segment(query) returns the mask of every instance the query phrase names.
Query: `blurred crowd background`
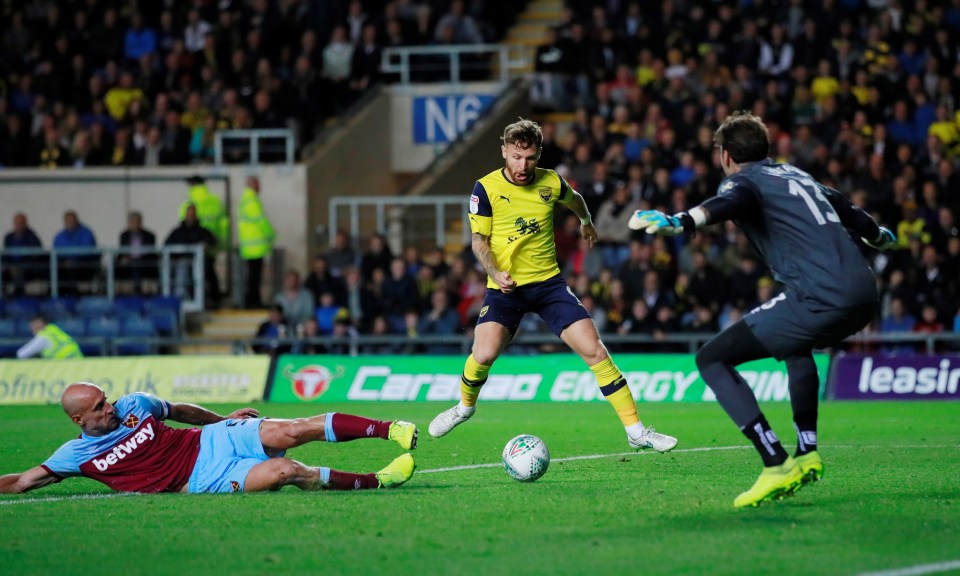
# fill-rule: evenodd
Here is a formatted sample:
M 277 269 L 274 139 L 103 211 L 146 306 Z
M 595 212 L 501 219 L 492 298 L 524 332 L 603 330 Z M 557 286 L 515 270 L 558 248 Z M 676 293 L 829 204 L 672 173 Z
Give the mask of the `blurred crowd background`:
M 960 1 L 835 0 L 645 1 L 608 0 L 600 2 L 569 2 L 566 18 L 536 51 L 530 93 L 545 134 L 540 166 L 558 170 L 587 200 L 603 242 L 587 251 L 579 238 L 579 221 L 563 209 L 557 212 L 557 248 L 560 267 L 604 334 L 715 332 L 777 293 L 778 288 L 732 222 L 687 238 L 665 239 L 633 235 L 625 224 L 634 210 L 654 207 L 673 213 L 713 196 L 722 177 L 712 143 L 712 132 L 732 110 L 750 110 L 765 119 L 771 134 L 771 158 L 797 166 L 843 193 L 899 235 L 899 250 L 881 255 L 864 247 L 864 256 L 877 271 L 883 302 L 869 331 L 960 331 L 960 110 Z M 521 4 L 487 0 L 381 1 L 230 0 L 181 2 L 27 1 L 0 1 L 0 165 L 7 167 L 117 166 L 183 164 L 210 161 L 214 132 L 227 128 L 295 127 L 301 142 L 309 142 L 328 119 L 342 114 L 375 83 L 392 81 L 378 71 L 382 47 L 497 42 Z M 359 239 L 364 249 L 352 250 L 353 240 L 341 232 L 335 245 L 319 251 L 310 271 L 289 271 L 271 321 L 298 334 L 458 334 L 469 332 L 482 303 L 485 279 L 469 253 L 449 260 L 441 247 L 408 246 L 394 255 L 382 236 Z M 522 331 L 545 331 L 537 319 L 528 317 Z M 428 65 L 421 80 L 438 79 Z

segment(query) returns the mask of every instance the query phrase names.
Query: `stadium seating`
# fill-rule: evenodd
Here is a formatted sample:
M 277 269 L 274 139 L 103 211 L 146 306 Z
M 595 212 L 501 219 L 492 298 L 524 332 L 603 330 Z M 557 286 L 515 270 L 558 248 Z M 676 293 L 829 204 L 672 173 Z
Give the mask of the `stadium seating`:
M 5 313 L 7 318 L 18 319 L 30 319 L 36 316 L 40 313 L 40 299 L 33 297 L 24 297 L 13 300 L 7 301 Z
M 75 339 L 85 337 L 87 334 L 87 322 L 85 319 L 77 317 L 69 317 L 57 320 L 56 323 L 62 330 Z
M 93 296 L 80 299 L 76 307 L 76 313 L 82 317 L 91 318 L 102 317 L 112 315 L 114 308 L 113 302 L 108 297 Z
M 81 348 L 85 356 L 97 356 L 105 354 L 109 351 L 109 341 L 120 336 L 120 326 L 118 321 L 112 318 L 105 317 L 101 317 L 90 320 L 87 325 L 87 338 L 80 342 Z
M 56 321 L 56 319 L 73 315 L 76 310 L 76 306 L 77 302 L 75 298 L 69 297 L 62 297 L 60 298 L 40 300 L 39 307 L 39 313 L 46 318 Z
M 20 318 L 15 320 L 16 324 L 15 332 L 17 337 L 24 338 L 31 338 L 33 335 L 30 325 L 31 323 L 31 318 Z
M 140 355 L 151 354 L 155 352 L 155 346 L 151 343 L 142 341 L 146 339 L 156 336 L 156 331 L 153 323 L 148 319 L 140 317 L 128 317 L 121 322 L 120 329 L 120 333 L 121 341 L 117 343 L 116 352 L 120 355 Z M 136 338 L 140 340 L 134 342 L 122 340 L 125 338 Z
M 119 296 L 112 300 L 102 296 L 89 296 L 80 298 L 67 297 L 44 299 L 28 297 L 0 301 L 0 340 L 7 339 L 8 343 L 0 344 L 0 357 L 15 357 L 17 349 L 33 336 L 30 326 L 31 320 L 39 314 L 62 329 L 78 341 L 85 356 L 97 356 L 114 352 L 123 355 L 153 354 L 157 352 L 156 344 L 135 340 L 158 337 L 178 337 L 181 333 L 181 300 L 176 297 L 163 297 Z
M 149 299 L 144 302 L 144 312 L 153 324 L 157 334 L 164 336 L 179 336 L 180 330 L 181 300 L 176 297 L 168 297 L 158 296 Z
M 139 316 L 143 311 L 145 299 L 140 296 L 116 296 L 113 301 L 113 309 L 115 314 L 119 317 Z
M 0 321 L 0 339 L 16 339 L 18 336 L 16 330 L 16 321 L 8 318 L 2 318 Z M 15 343 L 8 344 L 0 344 L 0 357 L 8 358 L 9 357 L 15 357 L 19 345 Z

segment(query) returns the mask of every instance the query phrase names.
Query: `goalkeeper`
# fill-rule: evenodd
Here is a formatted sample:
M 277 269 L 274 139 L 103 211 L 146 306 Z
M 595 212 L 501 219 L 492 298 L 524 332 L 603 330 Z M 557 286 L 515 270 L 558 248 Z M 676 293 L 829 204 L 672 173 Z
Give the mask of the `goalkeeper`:
M 715 141 L 726 178 L 720 185 L 717 195 L 698 206 L 672 216 L 653 210 L 635 212 L 629 228 L 665 235 L 695 232 L 695 228 L 734 219 L 786 291 L 755 309 L 704 345 L 695 358 L 702 377 L 714 392 L 719 403 L 755 446 L 765 466 L 755 485 L 735 498 L 734 507 L 752 506 L 792 494 L 805 483 L 821 479 L 824 467 L 817 449 L 817 427 L 819 380 L 811 349 L 832 345 L 863 328 L 877 312 L 878 300 L 875 279 L 848 230 L 862 237 L 872 247 L 883 250 L 895 247 L 896 237 L 834 190 L 817 183 L 810 175 L 788 164 L 776 164 L 768 158 L 769 138 L 765 124 L 753 114 L 735 113 L 716 130 Z M 788 455 L 761 411 L 751 389 L 734 368 L 743 363 L 771 356 L 786 362 L 794 422 L 798 438 L 794 457 Z

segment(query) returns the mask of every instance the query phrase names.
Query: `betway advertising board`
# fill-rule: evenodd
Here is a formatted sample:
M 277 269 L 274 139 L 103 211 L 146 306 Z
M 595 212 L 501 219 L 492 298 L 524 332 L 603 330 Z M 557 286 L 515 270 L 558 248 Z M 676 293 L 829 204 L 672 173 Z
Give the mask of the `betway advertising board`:
M 0 404 L 41 404 L 58 403 L 65 386 L 78 381 L 91 382 L 103 388 L 111 400 L 131 392 L 147 392 L 168 400 L 179 402 L 249 402 L 262 400 L 269 368 L 269 359 L 264 356 L 138 356 L 138 357 L 92 358 L 64 360 L 0 360 Z
M 452 356 L 376 356 L 360 357 L 338 356 L 300 356 L 286 355 L 277 361 L 270 401 L 289 402 L 397 401 L 455 401 L 459 399 L 460 379 L 464 358 Z M 593 374 L 577 356 L 570 354 L 532 356 L 505 356 L 498 359 L 480 393 L 482 400 L 562 402 L 604 401 Z M 684 402 L 715 401 L 715 397 L 700 377 L 692 355 L 677 354 L 647 355 L 620 354 L 614 358 L 626 379 L 635 399 L 640 402 Z M 741 374 L 761 401 L 785 401 L 790 399 L 785 365 L 773 360 L 762 360 L 742 366 Z M 828 355 L 814 355 L 823 382 L 829 363 Z
M 865 399 L 874 400 L 960 400 L 960 355 L 909 356 L 876 354 L 872 355 L 848 355 L 838 356 L 833 367 L 831 397 L 838 399 L 859 400 Z

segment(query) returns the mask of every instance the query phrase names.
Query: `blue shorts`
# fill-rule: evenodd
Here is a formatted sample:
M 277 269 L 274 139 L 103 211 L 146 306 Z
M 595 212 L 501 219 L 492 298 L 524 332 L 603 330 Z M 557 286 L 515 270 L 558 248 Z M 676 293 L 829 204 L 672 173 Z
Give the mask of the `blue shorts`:
M 259 430 L 263 418 L 238 420 L 228 419 L 202 428 L 200 443 L 200 450 L 192 473 L 188 483 L 188 492 L 196 493 L 243 492 L 246 476 L 254 466 L 270 458 L 265 452 L 261 442 Z
M 815 349 L 834 345 L 867 325 L 875 313 L 878 304 L 874 302 L 826 310 L 812 310 L 804 303 L 797 300 L 795 294 L 786 291 L 756 308 L 745 316 L 744 320 L 766 349 L 775 358 L 781 361 L 789 357 Z
M 506 294 L 497 289 L 488 288 L 484 300 L 477 323 L 495 322 L 507 328 L 512 336 L 516 333 L 521 320 L 527 312 L 535 312 L 543 319 L 557 336 L 568 326 L 579 320 L 592 318 L 559 274 L 545 281 L 528 284 L 518 287 L 512 293 Z

